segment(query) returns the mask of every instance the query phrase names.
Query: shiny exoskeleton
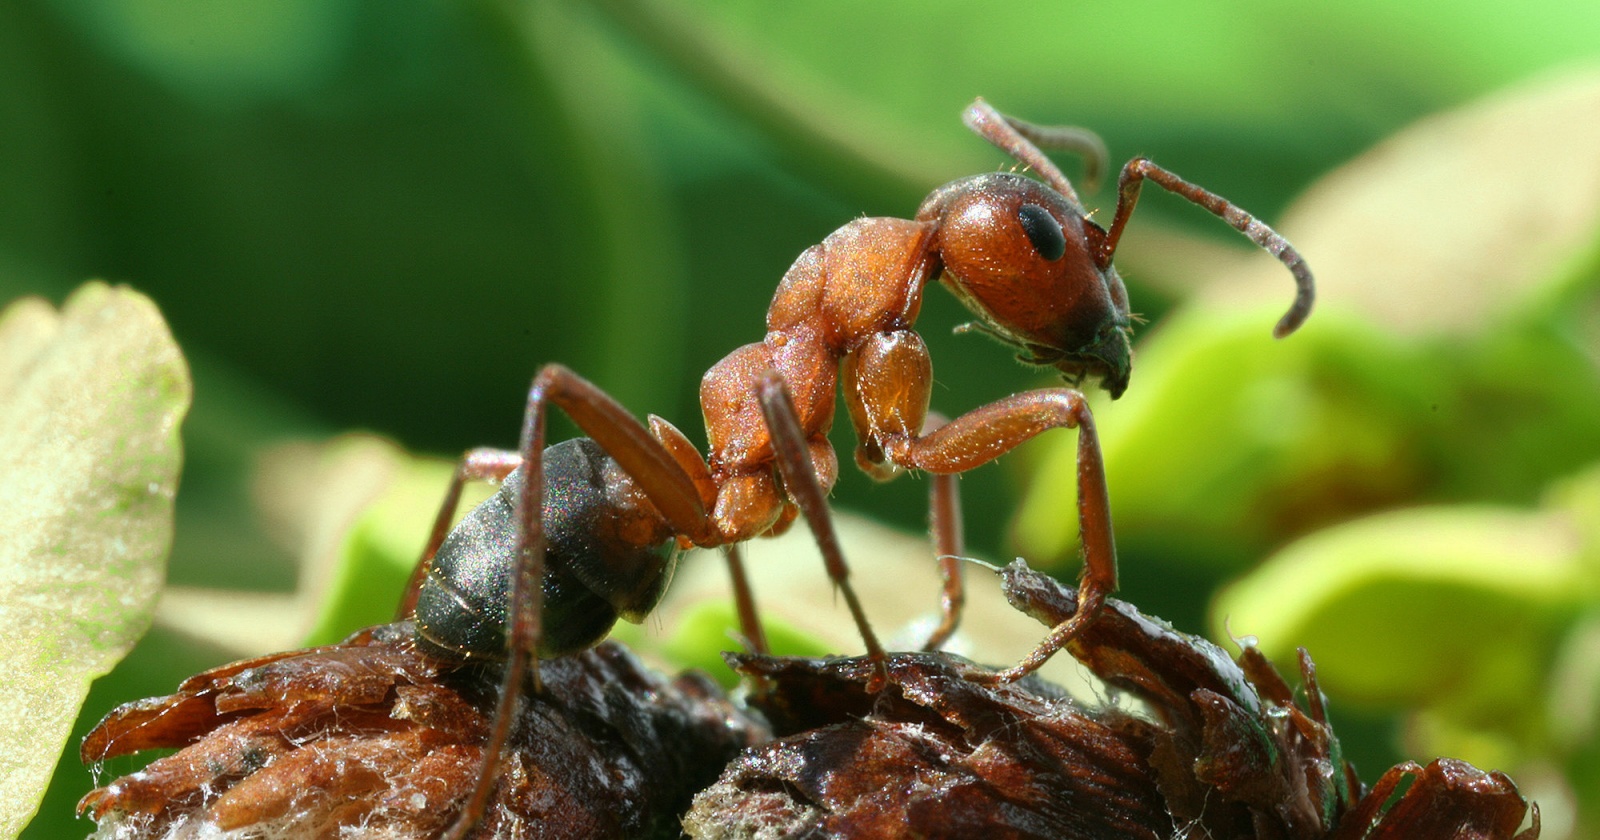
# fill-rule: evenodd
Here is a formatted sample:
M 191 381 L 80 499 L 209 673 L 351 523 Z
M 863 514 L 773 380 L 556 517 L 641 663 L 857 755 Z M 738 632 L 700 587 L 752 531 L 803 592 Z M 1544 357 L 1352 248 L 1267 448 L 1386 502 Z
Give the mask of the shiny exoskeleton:
M 963 597 L 957 557 L 962 548 L 954 476 L 985 464 L 1051 428 L 1078 429 L 1077 512 L 1083 557 L 1078 608 L 1020 663 L 991 677 L 1010 682 L 1034 671 L 1076 635 L 1117 587 L 1116 556 L 1102 455 L 1086 398 L 1074 386 L 1094 379 L 1115 398 L 1127 387 L 1131 366 L 1129 301 L 1111 259 L 1146 180 L 1213 212 L 1284 263 L 1296 282 L 1296 299 L 1274 330 L 1279 338 L 1295 330 L 1310 312 L 1315 288 L 1309 268 L 1285 239 L 1237 206 L 1140 157 L 1122 167 L 1112 221 L 1104 228 L 1092 221 L 1069 181 L 1040 148 L 1076 150 L 1097 173 L 1106 155 L 1098 138 L 1082 129 L 1041 127 L 1006 117 L 978 99 L 963 115 L 968 126 L 1041 178 L 996 172 L 955 181 L 932 192 L 912 219 L 865 218 L 852 221 L 800 255 L 781 281 L 768 311 L 764 339 L 736 349 L 705 374 L 699 393 L 709 447 L 704 457 L 679 429 L 653 415 L 645 425 L 600 389 L 560 364 L 545 365 L 532 380 L 517 451 L 473 450 L 461 462 L 401 610 L 408 616 L 430 586 L 440 596 L 468 593 L 504 620 L 473 641 L 483 650 L 503 631 L 507 662 L 481 780 L 447 837 L 462 838 L 481 817 L 526 674 L 537 684 L 537 659 L 595 631 L 556 627 L 578 614 L 554 599 L 546 622 L 544 593 L 575 566 L 547 555 L 544 477 L 557 471 L 545 451 L 545 421 L 552 407 L 563 411 L 629 480 L 666 528 L 628 537 L 652 549 L 666 532 L 682 546 L 725 547 L 742 629 L 753 649 L 764 650 L 760 624 L 734 546 L 744 540 L 781 533 L 803 515 L 873 662 L 886 659 L 852 587 L 825 498 L 838 476 L 838 460 L 827 436 L 841 395 L 858 438 L 854 461 L 868 475 L 883 481 L 910 470 L 930 474 L 933 543 L 945 578 L 943 620 L 925 646 L 938 648 L 957 626 Z M 979 318 L 974 327 L 1014 347 L 1023 362 L 1056 368 L 1070 386 L 1020 392 L 946 420 L 930 412 L 932 358 L 915 328 L 925 288 L 938 279 Z M 523 491 L 493 515 L 506 531 L 460 539 L 475 546 L 444 564 L 437 557 L 465 481 L 504 478 L 519 467 L 529 476 Z M 460 559 L 490 555 L 510 579 L 480 587 L 461 580 L 478 567 Z M 429 644 L 460 656 L 471 649 L 445 637 L 441 620 Z M 653 571 L 646 580 L 605 585 L 654 592 Z M 506 611 L 486 606 L 504 592 Z
M 638 624 L 657 605 L 670 581 L 680 551 L 675 535 L 611 458 L 589 438 L 577 438 L 548 447 L 543 453 L 545 488 L 541 516 L 546 542 L 542 595 L 547 619 L 537 655 L 546 659 L 582 651 L 604 639 L 619 618 Z M 428 565 L 415 597 L 414 614 L 417 647 L 427 654 L 450 661 L 505 660 L 512 575 L 518 560 L 516 511 L 524 486 L 524 470 L 510 472 L 496 493 L 471 511 L 452 529 Z

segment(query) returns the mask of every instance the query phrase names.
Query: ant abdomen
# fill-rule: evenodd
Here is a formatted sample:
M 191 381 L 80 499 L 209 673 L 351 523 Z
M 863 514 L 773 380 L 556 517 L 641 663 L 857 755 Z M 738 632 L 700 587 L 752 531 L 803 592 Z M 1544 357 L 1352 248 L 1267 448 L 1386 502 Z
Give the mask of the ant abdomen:
M 603 639 L 619 617 L 637 622 L 654 607 L 664 593 L 679 553 L 674 533 L 630 479 L 594 440 L 579 437 L 544 449 L 545 490 L 541 515 L 547 550 L 543 580 L 543 633 L 537 656 L 548 659 L 582 651 Z M 508 475 L 497 492 L 466 515 L 450 532 L 430 563 L 415 604 L 416 642 L 424 652 L 449 661 L 476 659 L 498 661 L 506 659 L 511 580 L 517 561 L 516 513 L 524 485 L 524 470 L 519 468 Z

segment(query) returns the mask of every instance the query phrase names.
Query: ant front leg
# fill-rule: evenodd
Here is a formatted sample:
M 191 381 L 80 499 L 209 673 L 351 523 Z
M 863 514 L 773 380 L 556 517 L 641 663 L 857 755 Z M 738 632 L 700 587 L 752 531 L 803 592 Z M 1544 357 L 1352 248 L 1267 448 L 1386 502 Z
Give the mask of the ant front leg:
M 923 339 L 912 330 L 899 330 L 872 335 L 863 345 L 846 357 L 841 368 L 841 381 L 847 407 L 861 443 L 855 460 L 864 472 L 880 481 L 892 478 L 907 465 L 887 457 L 883 447 L 886 441 L 919 439 L 946 425 L 944 416 L 928 412 L 932 379 L 931 361 Z M 958 627 L 965 598 L 960 555 L 963 549 L 958 479 L 953 473 L 933 471 L 930 490 L 930 531 L 943 582 L 941 620 L 923 647 L 931 652 L 943 646 Z
M 938 474 L 959 474 L 990 462 L 1024 442 L 1051 428 L 1077 428 L 1079 436 L 1077 484 L 1080 539 L 1084 559 L 1076 613 L 1053 628 L 1048 637 L 1019 664 L 996 675 L 999 682 L 1013 682 L 1038 669 L 1091 621 L 1117 586 L 1117 565 L 1103 458 L 1088 403 L 1080 392 L 1069 389 L 1045 389 L 1013 395 L 969 412 L 926 436 L 885 441 L 885 453 L 893 463 Z

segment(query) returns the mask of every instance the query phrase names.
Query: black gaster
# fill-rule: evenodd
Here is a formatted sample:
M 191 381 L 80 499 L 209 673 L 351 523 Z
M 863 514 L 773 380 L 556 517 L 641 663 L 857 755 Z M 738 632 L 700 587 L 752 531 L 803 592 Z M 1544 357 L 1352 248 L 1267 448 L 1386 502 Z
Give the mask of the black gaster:
M 602 449 L 590 439 L 578 438 L 553 445 L 544 451 L 545 492 L 541 515 L 546 538 L 542 639 L 537 655 L 546 659 L 581 651 L 601 641 L 621 614 L 630 618 L 649 612 L 663 592 L 677 558 L 673 539 L 642 546 L 628 544 L 616 534 L 624 513 L 617 506 L 631 495 L 620 484 L 628 481 Z M 418 596 L 415 611 L 418 645 L 427 653 L 452 661 L 505 659 L 512 570 L 516 561 L 516 511 L 525 481 L 521 467 L 509 475 L 497 493 L 466 515 L 450 532 L 436 554 Z

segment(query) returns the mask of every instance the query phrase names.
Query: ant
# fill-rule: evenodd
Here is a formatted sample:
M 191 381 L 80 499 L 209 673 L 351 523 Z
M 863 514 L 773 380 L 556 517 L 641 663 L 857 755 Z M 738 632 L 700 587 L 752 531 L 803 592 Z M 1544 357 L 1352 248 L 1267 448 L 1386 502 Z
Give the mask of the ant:
M 768 311 L 765 340 L 736 349 L 704 374 L 699 391 L 710 449 L 705 457 L 671 423 L 652 415 L 644 425 L 603 391 L 561 364 L 546 364 L 531 381 L 518 450 L 474 449 L 462 457 L 399 611 L 415 619 L 418 648 L 448 662 L 506 661 L 479 784 L 446 837 L 463 838 L 483 816 L 525 676 L 536 689 L 538 660 L 582 650 L 603 638 L 618 617 L 640 620 L 665 592 L 680 547 L 725 547 L 741 629 L 752 649 L 766 650 L 754 602 L 734 545 L 752 538 L 783 533 L 803 514 L 872 659 L 884 670 L 885 656 L 853 590 L 825 500 L 839 470 L 828 436 L 840 391 L 858 438 L 856 465 L 880 482 L 912 469 L 931 474 L 933 539 L 944 576 L 943 617 L 926 646 L 936 650 L 956 628 L 963 603 L 956 475 L 988 463 L 1049 428 L 1078 428 L 1078 509 L 1083 562 L 1079 607 L 1019 664 L 985 678 L 1009 683 L 1034 671 L 1078 633 L 1117 586 L 1116 558 L 1102 457 L 1086 398 L 1074 386 L 1016 393 L 947 421 L 930 413 L 931 357 L 914 327 L 928 282 L 938 279 L 979 318 L 973 328 L 1014 347 L 1025 364 L 1055 368 L 1071 386 L 1093 378 L 1116 399 L 1129 384 L 1132 315 L 1112 257 L 1145 180 L 1208 209 L 1283 262 L 1296 281 L 1296 298 L 1273 332 L 1280 339 L 1297 329 L 1310 312 L 1315 291 L 1309 267 L 1285 239 L 1239 207 L 1140 156 L 1122 167 L 1112 224 L 1104 229 L 1089 218 L 1071 184 L 1040 148 L 1076 151 L 1091 177 L 1105 166 L 1100 139 L 1083 129 L 1038 126 L 1002 115 L 979 98 L 962 115 L 967 126 L 1043 179 L 1002 171 L 959 179 L 931 192 L 912 220 L 861 217 L 801 254 L 780 282 Z M 503 480 L 501 490 L 453 529 L 449 527 L 465 481 Z M 564 411 L 587 437 L 545 448 L 545 424 L 551 406 Z

